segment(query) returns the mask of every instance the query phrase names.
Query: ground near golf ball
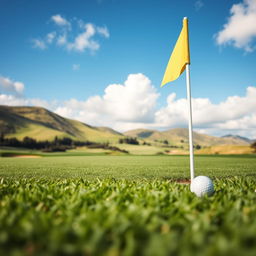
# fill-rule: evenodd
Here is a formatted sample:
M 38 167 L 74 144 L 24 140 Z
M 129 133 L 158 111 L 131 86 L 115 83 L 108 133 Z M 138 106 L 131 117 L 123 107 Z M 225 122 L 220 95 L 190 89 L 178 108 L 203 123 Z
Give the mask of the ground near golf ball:
M 209 177 L 205 176 L 196 176 L 191 182 L 190 188 L 191 192 L 194 192 L 198 197 L 202 197 L 202 196 L 206 195 L 210 196 L 213 195 L 214 191 L 214 186 L 212 181 Z

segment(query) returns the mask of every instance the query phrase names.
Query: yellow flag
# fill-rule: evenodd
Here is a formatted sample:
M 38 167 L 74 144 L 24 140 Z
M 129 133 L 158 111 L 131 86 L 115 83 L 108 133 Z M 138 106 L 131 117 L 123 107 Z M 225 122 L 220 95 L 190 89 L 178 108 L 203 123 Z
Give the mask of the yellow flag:
M 175 46 L 168 63 L 161 85 L 161 87 L 167 83 L 176 80 L 182 73 L 185 69 L 186 68 L 186 64 L 190 64 L 189 42 L 188 33 L 188 19 L 184 17 L 183 22 L 183 27 L 180 34 Z

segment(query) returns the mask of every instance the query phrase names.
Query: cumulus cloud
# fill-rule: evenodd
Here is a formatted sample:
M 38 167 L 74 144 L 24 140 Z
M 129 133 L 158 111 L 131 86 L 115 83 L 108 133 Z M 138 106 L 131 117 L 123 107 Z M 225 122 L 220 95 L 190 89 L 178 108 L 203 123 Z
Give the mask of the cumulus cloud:
M 71 23 L 59 14 L 55 14 L 57 15 L 53 15 L 51 18 L 51 19 L 56 25 L 61 26 L 67 26 L 70 30 L 71 26 Z
M 52 33 L 48 33 L 46 37 L 47 39 L 47 43 L 51 44 L 55 38 L 56 36 L 56 32 L 50 32 Z
M 85 49 L 89 49 L 93 51 L 97 50 L 100 46 L 99 43 L 92 39 L 96 32 L 95 28 L 93 24 L 88 23 L 88 24 L 85 25 L 84 30 L 82 33 L 78 34 L 74 41 L 67 44 L 67 49 L 69 50 L 73 50 L 83 52 Z
M 56 32 L 55 31 L 53 32 L 49 33 L 43 38 L 45 39 L 33 39 L 31 40 L 32 42 L 33 47 L 36 48 L 43 50 L 45 50 L 49 44 L 50 45 L 53 42 L 56 36 Z
M 54 44 L 67 50 L 70 51 L 84 52 L 86 50 L 93 52 L 97 51 L 100 47 L 100 44 L 98 40 L 96 40 L 97 36 L 107 38 L 111 37 L 108 29 L 106 26 L 102 27 L 96 25 L 91 23 L 86 23 L 82 20 L 78 20 L 75 18 L 68 20 L 63 17 L 59 14 L 51 16 L 51 19 L 57 26 L 55 31 L 49 33 L 41 39 L 36 38 L 32 39 L 33 47 L 40 49 L 46 49 L 50 44 Z M 74 31 L 77 31 L 72 33 L 72 26 L 76 26 Z
M 107 38 L 109 38 L 110 35 L 108 30 L 107 27 L 97 27 L 97 29 L 98 33 L 102 35 Z
M 0 88 L 2 91 L 20 94 L 22 94 L 22 93 L 24 89 L 24 85 L 23 83 L 18 81 L 14 81 L 7 77 L 0 76 Z
M 255 50 L 255 45 L 253 42 L 256 36 L 256 0 L 245 0 L 241 3 L 233 5 L 230 10 L 230 16 L 227 22 L 224 26 L 222 30 L 217 33 L 216 37 L 216 41 L 218 45 L 229 44 L 234 46 L 237 48 L 241 48 L 248 52 Z
M 51 107 L 52 109 L 53 104 L 41 99 L 27 99 L 22 97 L 18 97 L 14 95 L 0 94 L 0 101 L 1 105 L 18 106 L 39 106 L 50 109 Z
M 238 96 L 230 96 L 224 101 L 214 105 L 208 98 L 198 98 L 192 99 L 193 113 L 193 121 L 194 127 L 200 131 L 204 131 L 210 133 L 223 130 L 223 134 L 232 131 L 236 133 L 239 131 L 246 131 L 247 136 L 252 136 L 256 135 L 254 131 L 256 127 L 256 100 L 255 102 L 256 94 L 256 87 L 247 87 L 246 94 L 244 97 Z M 187 103 L 186 99 L 176 99 L 176 95 L 173 93 L 167 97 L 167 105 L 159 110 L 155 114 L 155 126 L 164 128 L 169 127 L 186 127 L 188 114 L 187 109 Z
M 32 43 L 34 48 L 38 48 L 42 50 L 43 50 L 47 48 L 46 44 L 48 43 L 43 40 L 39 39 L 32 39 Z
M 58 36 L 56 44 L 60 46 L 68 44 L 67 43 L 67 33 L 64 33 Z
M 138 123 L 153 123 L 156 104 L 157 99 L 159 96 L 151 82 L 144 74 L 130 74 L 124 84 L 112 84 L 106 87 L 103 96 L 95 96 L 91 97 L 85 101 L 78 101 L 74 99 L 65 102 L 63 105 L 56 109 L 56 112 L 62 115 L 75 118 L 94 125 L 108 125 L 117 129 L 129 123 L 137 124 Z

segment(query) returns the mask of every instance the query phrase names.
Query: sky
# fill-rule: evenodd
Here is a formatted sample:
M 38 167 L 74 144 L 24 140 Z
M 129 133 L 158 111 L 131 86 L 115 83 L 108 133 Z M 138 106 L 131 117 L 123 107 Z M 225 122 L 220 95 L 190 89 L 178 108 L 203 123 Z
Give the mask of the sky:
M 0 57 L 0 105 L 28 106 L 41 106 L 67 118 L 75 119 L 94 126 L 107 126 L 121 132 L 139 128 L 163 130 L 180 127 L 187 127 L 188 113 L 187 109 L 185 72 L 175 81 L 160 88 L 161 83 L 168 60 L 181 30 L 183 17 L 188 17 L 191 63 L 190 68 L 194 131 L 217 136 L 232 134 L 256 139 L 256 0 L 145 0 L 0 0 Z

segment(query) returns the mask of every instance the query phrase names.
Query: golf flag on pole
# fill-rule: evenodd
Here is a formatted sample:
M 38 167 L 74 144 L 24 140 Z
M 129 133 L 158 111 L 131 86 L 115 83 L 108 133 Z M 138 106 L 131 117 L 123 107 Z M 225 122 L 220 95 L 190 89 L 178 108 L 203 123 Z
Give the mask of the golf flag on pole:
M 186 68 L 186 64 L 190 64 L 189 42 L 188 33 L 188 19 L 184 17 L 183 22 L 183 27 L 180 34 L 175 46 L 168 63 L 166 69 L 161 85 L 161 87 L 167 83 L 176 80 L 182 73 L 185 69 Z
M 192 114 L 191 92 L 190 85 L 190 57 L 189 48 L 188 25 L 188 19 L 185 17 L 183 20 L 183 27 L 170 58 L 161 85 L 162 86 L 169 82 L 176 80 L 182 73 L 186 68 L 186 77 L 187 91 L 188 111 L 189 141 L 190 163 L 190 170 L 191 182 L 194 178 L 194 165 L 193 142 L 193 137 Z

